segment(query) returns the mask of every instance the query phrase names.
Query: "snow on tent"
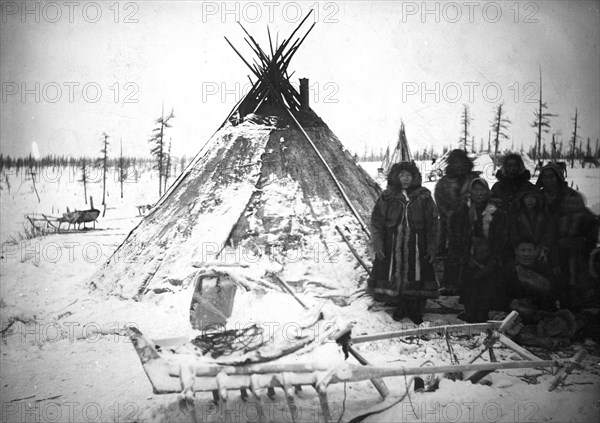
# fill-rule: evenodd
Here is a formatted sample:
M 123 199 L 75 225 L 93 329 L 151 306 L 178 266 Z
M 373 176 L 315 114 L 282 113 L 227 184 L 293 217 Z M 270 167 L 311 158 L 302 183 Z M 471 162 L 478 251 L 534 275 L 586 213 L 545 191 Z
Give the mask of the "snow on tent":
M 401 121 L 401 126 L 399 131 L 398 140 L 394 150 L 390 154 L 389 145 L 386 151 L 381 166 L 378 170 L 379 175 L 383 175 L 384 176 L 388 174 L 392 165 L 399 162 L 406 161 L 412 161 L 413 159 L 411 155 L 405 131 L 404 123 Z
M 250 37 L 248 42 L 257 56 L 258 64 L 252 65 L 230 44 L 250 69 L 255 80 L 251 89 L 235 107 L 222 125 L 203 147 L 182 174 L 95 275 L 92 280 L 97 288 L 127 298 L 141 299 L 146 294 L 178 291 L 189 286 L 202 263 L 237 264 L 251 267 L 244 273 L 251 273 L 254 269 L 277 268 L 277 275 L 287 280 L 334 288 L 356 288 L 358 280 L 364 272 L 351 252 L 350 245 L 366 258 L 369 237 L 368 224 L 370 213 L 380 192 L 378 185 L 354 160 L 338 139 L 308 104 L 308 80 L 301 80 L 300 93 L 293 87 L 288 76 L 289 63 L 310 30 L 301 38 L 293 40 L 293 35 L 267 54 Z M 345 262 L 355 263 L 349 269 Z M 343 241 L 342 232 L 349 243 Z

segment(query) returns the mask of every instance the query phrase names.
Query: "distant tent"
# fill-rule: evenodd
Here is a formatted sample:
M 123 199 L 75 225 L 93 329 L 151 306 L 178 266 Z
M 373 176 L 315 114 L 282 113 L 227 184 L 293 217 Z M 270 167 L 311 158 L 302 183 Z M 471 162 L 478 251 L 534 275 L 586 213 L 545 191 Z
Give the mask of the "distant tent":
M 301 80 L 299 93 L 291 84 L 287 70 L 291 59 L 314 25 L 300 38 L 292 39 L 310 13 L 281 45 L 273 45 L 269 33 L 269 51 L 265 52 L 248 33 L 246 41 L 256 56 L 252 65 L 227 41 L 248 67 L 255 78 L 251 89 L 232 110 L 221 126 L 143 220 L 131 232 L 110 258 L 93 276 L 92 281 L 99 289 L 128 298 L 139 298 L 145 294 L 178 291 L 189 287 L 198 269 L 194 268 L 211 261 L 229 265 L 244 265 L 248 273 L 267 262 L 282 279 L 304 283 L 314 281 L 319 286 L 351 285 L 354 289 L 363 272 L 336 227 L 342 228 L 351 244 L 362 256 L 367 256 L 370 233 L 367 225 L 371 211 L 381 191 L 377 183 L 360 167 L 334 134 L 308 104 L 308 80 Z M 348 262 L 354 262 L 356 266 L 344 266 Z
M 398 140 L 395 148 L 390 155 L 389 147 L 387 148 L 386 153 L 383 158 L 381 166 L 378 170 L 380 175 L 387 175 L 392 165 L 399 162 L 406 161 L 412 161 L 413 159 L 411 154 L 406 136 L 404 124 L 405 123 L 401 122 L 401 126 L 399 131 Z
M 533 175 L 535 171 L 536 165 L 534 161 L 533 161 L 525 151 L 522 150 L 518 152 L 521 156 L 523 160 L 526 169 L 530 171 L 531 175 Z

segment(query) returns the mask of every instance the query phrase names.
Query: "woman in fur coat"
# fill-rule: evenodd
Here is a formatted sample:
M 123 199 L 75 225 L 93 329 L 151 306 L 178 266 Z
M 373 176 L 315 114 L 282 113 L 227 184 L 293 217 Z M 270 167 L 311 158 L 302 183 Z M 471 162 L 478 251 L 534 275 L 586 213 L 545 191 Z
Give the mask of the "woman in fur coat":
M 369 279 L 369 289 L 376 299 L 399 306 L 393 317 L 398 320 L 408 315 L 416 324 L 422 322 L 422 291 L 427 290 L 438 292 L 434 274 L 433 265 L 437 249 L 438 225 L 438 215 L 436 206 L 429 190 L 421 186 L 421 174 L 414 162 L 401 162 L 393 165 L 388 176 L 388 186 L 378 200 L 373 210 L 371 218 L 372 245 L 375 253 L 375 258 L 371 275 Z

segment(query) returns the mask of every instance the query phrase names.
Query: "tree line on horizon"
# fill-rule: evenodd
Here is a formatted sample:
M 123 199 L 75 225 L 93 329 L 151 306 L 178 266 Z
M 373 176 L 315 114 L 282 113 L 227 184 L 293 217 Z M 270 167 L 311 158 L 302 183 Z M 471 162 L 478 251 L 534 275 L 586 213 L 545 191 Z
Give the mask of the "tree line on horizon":
M 576 106 L 572 118 L 573 128 L 566 146 L 563 142 L 561 130 L 552 132 L 550 145 L 549 149 L 543 139 L 543 134 L 549 134 L 552 128 L 550 119 L 559 115 L 550 112 L 547 103 L 543 97 L 541 65 L 539 71 L 539 97 L 536 108 L 533 112 L 534 118 L 530 125 L 535 131 L 535 137 L 534 144 L 525 151 L 522 141 L 518 151 L 525 153 L 536 162 L 547 161 L 568 160 L 572 169 L 576 161 L 584 163 L 597 163 L 600 158 L 599 139 L 596 139 L 595 146 L 591 146 L 591 140 L 588 136 L 585 148 L 580 130 L 578 110 Z M 470 128 L 473 121 L 469 106 L 463 103 L 460 119 L 461 131 L 458 141 L 459 148 L 471 153 L 486 153 L 491 155 L 495 163 L 499 162 L 499 157 L 505 153 L 515 151 L 514 139 L 509 148 L 500 144 L 510 139 L 507 132 L 512 122 L 507 117 L 506 107 L 502 102 L 493 107 L 493 116 L 488 134 L 487 145 L 481 137 L 479 147 L 476 146 L 475 136 L 471 134 Z M 355 155 L 356 160 L 365 161 L 372 161 L 383 160 L 385 156 L 384 148 L 380 148 L 379 152 L 375 153 L 372 147 L 369 155 L 366 148 L 361 156 Z M 438 154 L 434 151 L 433 147 L 414 152 L 414 160 L 425 160 L 438 159 Z M 442 155 L 446 154 L 451 148 L 448 144 L 442 147 Z
M 14 158 L 9 155 L 5 156 L 0 153 L 0 173 L 7 169 L 15 169 L 17 173 L 26 173 L 30 179 L 39 201 L 41 201 L 35 184 L 40 168 L 75 167 L 79 169 L 81 177 L 78 181 L 83 183 L 84 198 L 87 205 L 87 185 L 90 181 L 90 170 L 99 168 L 102 172 L 103 192 L 102 205 L 106 211 L 106 176 L 110 168 L 115 168 L 118 172 L 121 189 L 121 198 L 123 198 L 123 183 L 128 177 L 131 168 L 136 169 L 141 165 L 150 164 L 158 171 L 159 181 L 159 198 L 167 189 L 168 181 L 171 176 L 177 174 L 177 164 L 176 159 L 171 154 L 172 139 L 166 144 L 166 130 L 171 127 L 170 120 L 175 117 L 173 110 L 165 117 L 163 104 L 161 117 L 155 120 L 155 126 L 148 141 L 151 146 L 150 150 L 151 158 L 123 156 L 123 144 L 121 138 L 120 145 L 120 153 L 118 157 L 109 157 L 110 135 L 103 131 L 100 139 L 101 143 L 100 157 L 82 157 L 62 156 L 50 154 L 37 159 L 31 154 L 26 157 L 18 157 Z M 187 164 L 187 160 L 184 156 L 178 159 L 181 173 Z M 8 175 L 4 174 L 4 178 L 9 187 Z

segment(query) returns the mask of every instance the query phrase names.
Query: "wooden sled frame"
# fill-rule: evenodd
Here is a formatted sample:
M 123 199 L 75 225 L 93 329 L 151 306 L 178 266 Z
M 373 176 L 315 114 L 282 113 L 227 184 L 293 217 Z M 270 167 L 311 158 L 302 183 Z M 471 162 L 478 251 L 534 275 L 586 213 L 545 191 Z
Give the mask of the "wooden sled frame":
M 85 223 L 92 222 L 94 230 L 99 214 L 99 210 L 89 210 L 77 211 L 66 213 L 61 217 L 51 216 L 42 213 L 40 214 L 30 214 L 25 216 L 30 223 L 34 232 L 37 234 L 66 233 L 71 232 L 71 225 L 73 225 L 73 231 L 75 231 L 75 225 L 79 225 L 76 230 L 80 232 L 82 223 L 86 230 Z M 67 229 L 60 229 L 63 222 L 68 225 Z M 72 215 L 71 218 L 64 216 L 68 214 Z
M 257 401 L 257 410 L 262 413 L 262 402 L 259 389 L 267 389 L 267 395 L 273 400 L 276 387 L 283 388 L 293 421 L 297 407 L 294 400 L 294 392 L 301 390 L 301 385 L 309 385 L 316 389 L 325 423 L 332 421 L 327 399 L 327 386 L 335 383 L 371 380 L 384 400 L 389 392 L 380 378 L 428 374 L 463 373 L 463 379 L 476 383 L 486 375 L 496 370 L 545 367 L 557 367 L 559 371 L 549 387 L 550 391 L 556 388 L 578 364 L 584 356 L 585 349 L 578 351 L 572 359 L 564 361 L 540 359 L 505 336 L 503 332 L 513 324 L 518 315 L 514 311 L 503 320 L 485 323 L 441 326 L 425 328 L 419 328 L 368 336 L 358 337 L 352 341 L 356 343 L 431 333 L 443 333 L 474 331 L 487 331 L 488 335 L 483 344 L 468 364 L 446 365 L 420 367 L 378 366 L 367 365 L 365 360 L 355 352 L 355 357 L 364 365 L 360 366 L 346 362 L 334 369 L 315 363 L 280 363 L 276 360 L 269 362 L 239 366 L 199 363 L 192 360 L 176 363 L 161 357 L 155 346 L 159 344 L 163 347 L 181 345 L 189 340 L 182 338 L 167 339 L 154 342 L 144 336 L 136 329 L 130 328 L 130 337 L 153 388 L 154 394 L 182 393 L 185 399 L 192 400 L 195 392 L 212 392 L 215 403 L 226 403 L 229 390 L 240 390 L 244 402 L 248 397 L 248 389 Z M 493 348 L 497 342 L 511 349 L 521 357 L 522 361 L 497 361 Z M 475 363 L 485 352 L 489 352 L 490 362 Z M 376 382 L 382 383 L 378 388 Z

